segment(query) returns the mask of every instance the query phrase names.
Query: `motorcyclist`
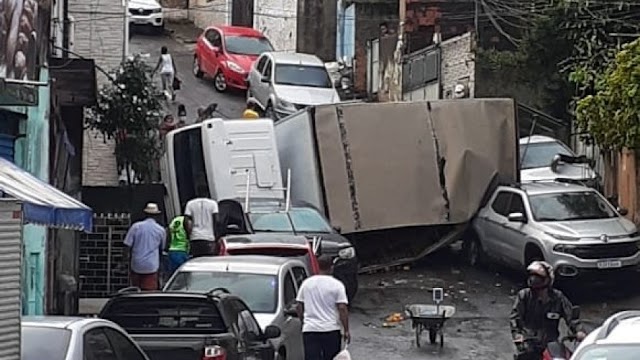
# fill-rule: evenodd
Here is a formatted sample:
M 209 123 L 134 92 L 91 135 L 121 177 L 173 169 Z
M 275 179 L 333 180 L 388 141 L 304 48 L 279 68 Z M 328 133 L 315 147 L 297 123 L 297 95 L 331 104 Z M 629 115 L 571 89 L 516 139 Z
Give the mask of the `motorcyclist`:
M 553 288 L 554 276 L 554 271 L 551 265 L 543 261 L 534 261 L 527 268 L 528 278 L 527 282 L 528 287 L 521 290 L 518 293 L 510 315 L 510 326 L 515 345 L 523 344 L 525 337 L 533 337 L 539 340 L 536 348 L 528 350 L 534 358 L 540 359 L 542 354 L 548 343 L 558 341 L 559 335 L 559 323 L 561 318 L 565 320 L 567 325 L 578 341 L 583 340 L 586 336 L 579 319 L 573 319 L 573 306 L 566 296 L 559 290 Z

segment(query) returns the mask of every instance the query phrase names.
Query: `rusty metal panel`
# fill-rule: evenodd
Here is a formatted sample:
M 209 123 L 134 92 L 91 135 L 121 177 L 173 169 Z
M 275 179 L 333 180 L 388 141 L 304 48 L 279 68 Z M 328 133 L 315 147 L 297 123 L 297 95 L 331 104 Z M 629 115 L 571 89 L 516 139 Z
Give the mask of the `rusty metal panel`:
M 21 281 L 22 259 L 22 205 L 16 200 L 0 199 L 0 323 L 4 324 L 0 328 L 0 359 L 7 360 L 20 360 L 21 337 L 20 332 L 21 304 Z

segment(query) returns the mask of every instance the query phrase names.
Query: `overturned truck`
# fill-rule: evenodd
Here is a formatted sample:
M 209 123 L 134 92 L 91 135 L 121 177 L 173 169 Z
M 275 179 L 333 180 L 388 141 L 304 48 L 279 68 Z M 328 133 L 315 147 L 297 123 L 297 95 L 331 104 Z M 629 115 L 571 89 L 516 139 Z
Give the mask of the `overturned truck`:
M 293 200 L 311 204 L 323 212 L 333 224 L 354 242 L 365 270 L 378 266 L 388 266 L 416 260 L 461 238 L 468 224 L 496 184 L 518 182 L 518 133 L 515 102 L 510 99 L 465 99 L 402 103 L 359 103 L 327 105 L 311 107 L 276 123 L 275 129 L 281 168 L 291 170 L 291 195 Z

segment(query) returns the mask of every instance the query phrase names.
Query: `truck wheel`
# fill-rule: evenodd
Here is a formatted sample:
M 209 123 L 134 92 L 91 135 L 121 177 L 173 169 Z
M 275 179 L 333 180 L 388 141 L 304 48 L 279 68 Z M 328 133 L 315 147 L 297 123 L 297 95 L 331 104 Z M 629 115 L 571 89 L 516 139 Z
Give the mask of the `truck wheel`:
M 485 257 L 485 254 L 480 241 L 476 233 L 471 231 L 468 236 L 464 243 L 463 248 L 466 259 L 468 264 L 474 267 L 481 265 L 484 261 Z
M 271 103 L 268 103 L 268 104 L 264 112 L 265 117 L 271 119 L 275 121 L 276 119 L 275 112 Z

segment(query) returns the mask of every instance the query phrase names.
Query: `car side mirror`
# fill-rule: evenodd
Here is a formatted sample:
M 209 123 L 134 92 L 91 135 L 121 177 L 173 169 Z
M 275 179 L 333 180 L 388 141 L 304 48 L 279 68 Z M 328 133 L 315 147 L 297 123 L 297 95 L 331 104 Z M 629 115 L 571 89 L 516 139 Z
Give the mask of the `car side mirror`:
M 279 337 L 281 335 L 281 331 L 279 327 L 272 325 L 270 325 L 265 328 L 265 330 L 263 334 L 264 339 L 271 339 Z
M 527 222 L 526 218 L 523 213 L 518 213 L 520 212 L 516 213 L 510 213 L 508 216 L 508 221 L 512 222 L 516 222 L 525 223 Z
M 298 316 L 295 303 L 285 307 L 284 312 L 284 314 L 288 316 L 296 317 Z
M 338 233 L 341 233 L 342 230 L 340 226 L 335 225 L 334 227 L 333 225 L 333 230 Z
M 573 319 L 579 319 L 581 314 L 581 310 L 579 306 L 573 306 L 572 309 L 572 314 L 571 314 Z
M 627 209 L 625 208 L 618 207 L 617 211 L 618 211 L 621 216 L 625 216 L 629 213 Z
M 215 46 L 213 46 L 212 49 L 213 53 L 216 53 L 214 54 L 219 55 L 221 52 L 220 48 Z
M 261 78 L 261 82 L 266 83 L 270 83 L 270 78 L 267 76 L 262 76 Z

